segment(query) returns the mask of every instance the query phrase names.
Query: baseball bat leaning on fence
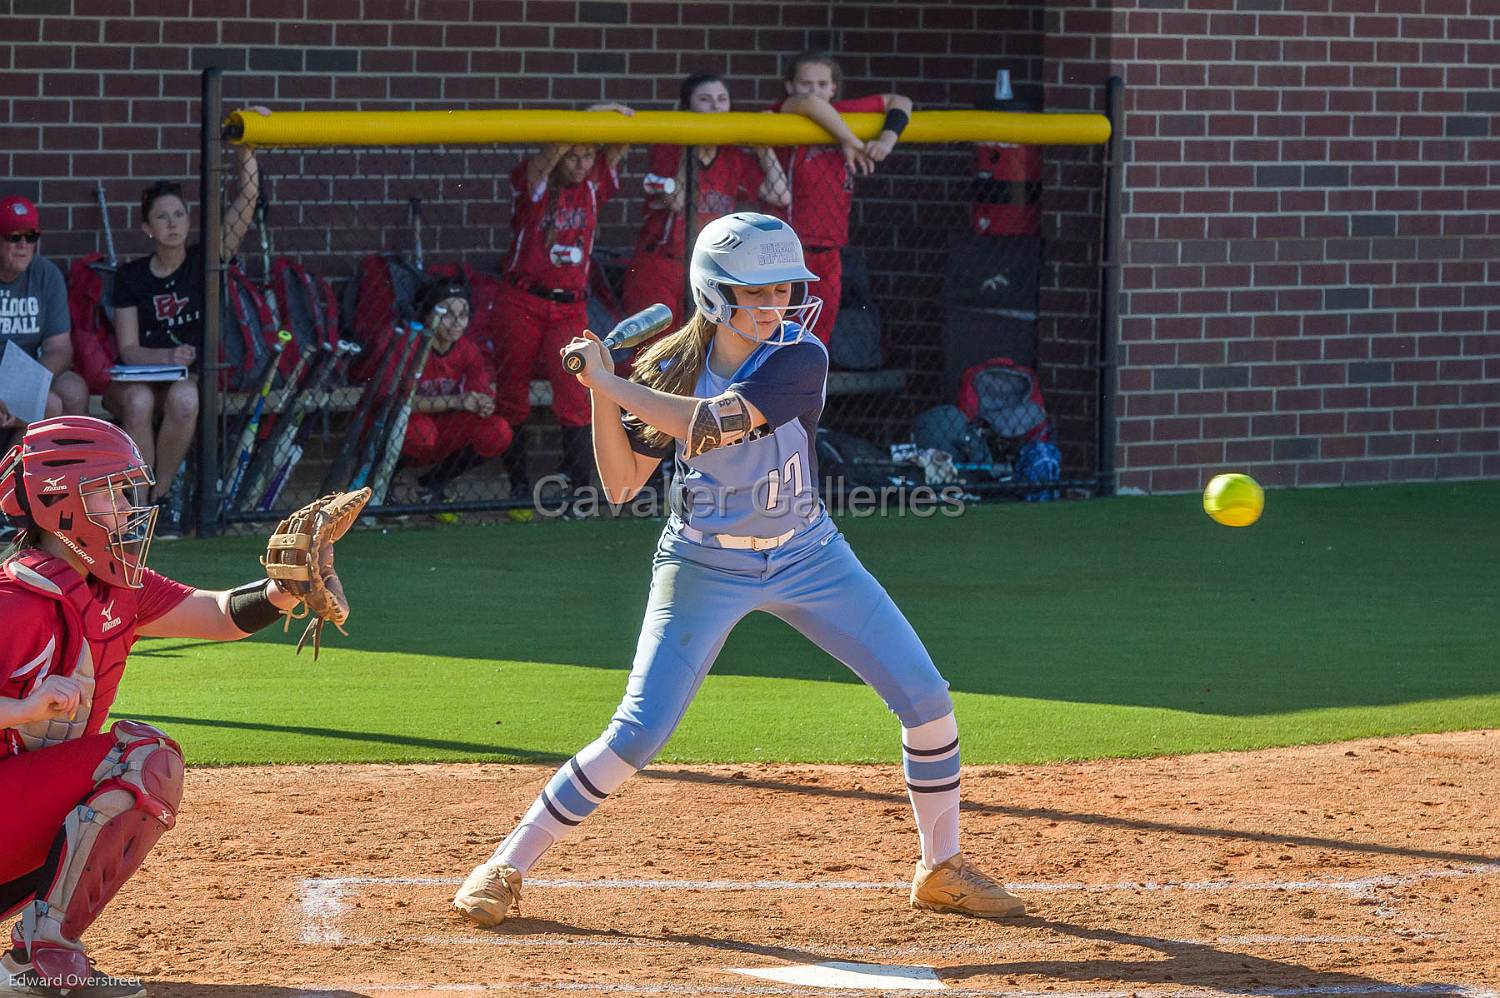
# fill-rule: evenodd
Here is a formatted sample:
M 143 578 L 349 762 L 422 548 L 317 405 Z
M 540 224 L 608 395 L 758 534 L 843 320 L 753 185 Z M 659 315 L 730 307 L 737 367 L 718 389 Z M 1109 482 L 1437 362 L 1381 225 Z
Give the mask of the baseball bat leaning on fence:
M 108 263 L 110 268 L 114 269 L 118 268 L 118 263 L 106 199 L 106 195 L 103 183 L 100 179 L 96 184 L 96 200 L 100 209 Z
M 665 304 L 654 304 L 622 320 L 601 340 L 606 351 L 634 347 L 644 342 L 668 327 L 672 320 L 672 312 Z M 581 351 L 574 350 L 563 354 L 562 363 L 567 372 L 576 375 L 585 368 L 585 358 Z
M 255 510 L 288 450 L 291 439 L 300 427 L 310 400 L 322 391 L 332 371 L 336 350 L 326 346 L 316 358 L 307 363 L 307 372 L 300 383 L 289 382 L 289 387 L 284 390 L 276 420 L 269 433 L 257 446 L 236 504 L 238 510 Z M 307 357 L 308 351 L 303 349 L 302 358 Z
M 292 335 L 289 331 L 281 330 L 263 362 L 263 367 L 259 377 L 259 387 L 256 393 L 249 417 L 240 431 L 234 452 L 234 471 L 228 486 L 223 492 L 221 515 L 232 508 L 234 498 L 244 480 L 261 422 L 261 417 L 274 384 L 281 353 L 287 343 L 291 341 Z
M 326 411 L 333 389 L 325 388 L 318 397 L 310 400 L 308 406 L 303 409 L 298 433 L 292 437 L 286 457 L 273 476 L 260 505 L 260 510 L 268 510 L 274 507 L 304 454 L 306 445 L 311 434 L 313 424 L 306 421 L 306 415 L 315 410 Z M 347 363 L 360 353 L 361 348 L 351 341 L 341 340 L 336 344 L 334 356 L 330 365 L 331 373 L 324 383 L 331 384 L 339 379 Z
M 272 240 L 268 224 L 270 193 L 270 179 L 262 173 L 260 191 L 253 213 L 253 217 L 257 230 L 261 249 L 262 265 L 262 294 L 273 317 L 279 317 L 279 310 L 271 274 Z
M 394 369 L 401 352 L 396 346 L 404 335 L 398 323 L 393 329 L 393 337 L 389 344 L 376 376 L 365 384 L 348 422 L 342 444 L 319 489 L 319 495 L 348 490 L 364 440 L 374 417 L 375 406 L 384 398 L 380 391 L 387 381 L 391 382 L 390 393 L 394 392 L 400 373 Z
M 400 395 L 400 388 L 415 352 L 422 328 L 418 323 L 408 323 L 408 331 L 401 349 L 399 361 L 392 371 L 390 387 L 379 403 L 379 409 L 371 426 L 366 434 L 360 450 L 355 473 L 348 490 L 356 490 L 369 483 L 383 449 L 387 429 L 392 421 Z
M 281 420 L 287 415 L 300 390 L 304 387 L 316 365 L 312 351 L 299 349 L 293 368 L 282 380 L 281 386 L 271 393 L 263 410 L 256 438 L 252 445 L 250 460 L 241 489 L 248 483 L 264 479 L 272 462 L 272 455 L 269 442 Z M 239 508 L 238 493 L 235 508 Z
M 449 310 L 439 304 L 433 308 L 429 322 L 421 331 L 422 341 L 403 388 L 403 394 L 390 429 L 381 461 L 371 482 L 373 504 L 378 506 L 383 504 L 403 446 L 409 423 L 410 413 L 427 360 L 430 355 L 436 327 Z
M 414 246 L 413 261 L 418 272 L 425 272 L 423 247 L 421 236 L 421 198 L 412 196 L 409 200 Z

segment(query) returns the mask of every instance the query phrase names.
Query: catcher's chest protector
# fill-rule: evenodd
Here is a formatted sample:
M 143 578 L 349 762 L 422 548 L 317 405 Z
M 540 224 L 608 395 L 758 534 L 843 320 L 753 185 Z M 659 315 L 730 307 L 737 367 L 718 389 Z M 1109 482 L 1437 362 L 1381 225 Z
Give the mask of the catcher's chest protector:
M 80 678 L 87 690 L 74 720 L 56 719 L 33 722 L 11 730 L 10 744 L 0 743 L 0 756 L 21 751 L 32 751 L 99 731 L 114 699 L 127 656 L 135 638 L 137 591 L 121 587 L 108 587 L 109 601 L 97 601 L 85 578 L 64 561 L 32 548 L 5 562 L 0 585 L 20 587 L 54 601 L 60 626 L 52 654 L 23 667 L 24 675 L 14 674 L 11 681 L 21 681 L 18 697 L 28 696 L 50 674 Z

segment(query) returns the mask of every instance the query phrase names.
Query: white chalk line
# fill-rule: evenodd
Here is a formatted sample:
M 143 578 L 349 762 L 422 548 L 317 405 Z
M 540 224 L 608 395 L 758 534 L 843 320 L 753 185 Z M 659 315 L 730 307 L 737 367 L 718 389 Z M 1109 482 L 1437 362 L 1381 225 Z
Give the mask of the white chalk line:
M 493 947 L 505 949 L 563 949 L 582 948 L 692 951 L 705 949 L 744 953 L 746 948 L 741 944 L 703 939 L 693 940 L 643 939 L 623 936 L 548 938 L 488 934 L 474 935 L 399 937 L 398 941 L 407 945 L 434 946 Z M 978 956 L 1015 958 L 1043 951 L 1075 949 L 1079 944 L 1070 939 L 1042 939 L 1021 943 L 943 943 L 923 945 L 877 946 L 802 946 L 802 951 L 822 959 L 875 958 L 887 959 Z M 1281 935 L 1266 934 L 1174 938 L 1171 942 L 1184 945 L 1241 946 L 1313 946 L 1374 943 L 1381 940 L 1371 936 L 1305 935 Z M 342 935 L 334 946 L 374 946 L 393 941 L 377 937 Z M 1152 948 L 1160 945 L 1160 940 L 1137 936 L 1119 936 L 1114 943 Z
M 489 984 L 348 984 L 340 986 L 300 987 L 290 998 L 322 998 L 342 991 L 360 994 L 424 992 L 459 993 L 523 992 L 600 993 L 642 995 L 709 994 L 735 996 L 790 996 L 810 998 L 817 996 L 865 996 L 871 992 L 867 989 L 712 985 L 556 982 L 508 982 Z M 1239 988 L 1229 991 L 1208 988 L 1092 990 L 945 989 L 942 994 L 956 998 L 1314 998 L 1320 996 L 1394 995 L 1399 996 L 1453 996 L 1457 998 L 1500 998 L 1500 992 L 1448 984 L 1401 985 L 1372 982 L 1368 984 L 1337 984 L 1296 987 Z M 916 994 L 911 991 L 897 990 L 892 993 Z
M 1324 890 L 1359 892 L 1383 887 L 1404 886 L 1425 880 L 1467 877 L 1500 872 L 1500 862 L 1453 868 L 1424 869 L 1404 874 L 1383 874 L 1354 879 L 1319 878 L 1291 881 L 1242 881 L 1226 878 L 1197 881 L 1152 880 L 1094 884 L 1079 882 L 1009 882 L 1006 889 L 1033 892 L 1100 892 L 1142 890 L 1216 891 L 1221 890 L 1279 891 Z M 909 888 L 909 881 L 822 880 L 818 881 L 765 880 L 621 879 L 537 879 L 526 879 L 526 889 L 603 889 L 735 891 L 778 890 L 881 890 Z M 347 876 L 303 878 L 302 883 L 305 887 L 400 886 L 458 886 L 463 878 Z
M 1432 869 L 1351 879 L 1313 879 L 1293 881 L 1244 882 L 1225 879 L 1202 881 L 1130 881 L 1104 885 L 1075 882 L 1008 883 L 1008 888 L 1023 892 L 1190 891 L 1325 891 L 1378 900 L 1377 917 L 1391 917 L 1396 913 L 1376 892 L 1429 880 L 1476 876 L 1500 871 L 1500 864 L 1479 864 L 1457 869 Z M 380 938 L 348 936 L 337 923 L 349 907 L 345 897 L 354 888 L 372 886 L 457 886 L 461 881 L 455 878 L 351 876 L 303 879 L 299 904 L 302 922 L 299 938 L 303 944 L 356 946 L 380 944 Z M 526 882 L 529 889 L 681 890 L 724 891 L 817 890 L 906 890 L 907 882 L 836 881 L 619 879 L 582 880 L 540 878 Z M 496 946 L 510 948 L 615 948 L 662 949 L 723 948 L 704 941 L 645 940 L 623 937 L 544 939 L 496 935 L 428 936 L 402 941 L 426 945 Z M 1304 936 L 1250 935 L 1173 940 L 1179 944 L 1258 945 L 1324 945 L 1355 944 L 1375 941 L 1369 936 Z M 821 956 L 896 956 L 934 952 L 932 947 L 820 947 Z M 966 951 L 998 954 L 1033 951 L 1040 947 L 1035 940 L 1028 945 L 980 947 Z M 1117 941 L 1124 945 L 1160 942 L 1146 937 L 1123 936 Z M 1054 945 L 1066 948 L 1068 941 L 1058 941 Z
M 1005 885 L 1009 890 L 1025 893 L 1148 891 L 1329 891 L 1380 901 L 1379 891 L 1429 880 L 1468 877 L 1500 872 L 1500 864 L 1476 864 L 1464 867 L 1421 870 L 1404 874 L 1385 874 L 1353 879 L 1323 878 L 1289 881 L 1237 881 L 1229 878 L 1198 881 L 1124 881 L 1111 884 L 1090 884 L 1079 882 L 1018 882 Z M 304 878 L 300 883 L 299 906 L 302 917 L 301 942 L 311 944 L 335 944 L 347 941 L 334 923 L 349 908 L 344 899 L 352 888 L 371 886 L 455 887 L 462 882 L 459 878 L 349 876 Z M 800 890 L 905 890 L 909 885 L 903 881 L 868 881 L 846 880 L 808 881 L 770 880 L 606 879 L 590 880 L 541 878 L 525 882 L 528 889 L 755 891 Z M 1395 912 L 1384 902 L 1376 908 L 1376 916 L 1390 918 Z

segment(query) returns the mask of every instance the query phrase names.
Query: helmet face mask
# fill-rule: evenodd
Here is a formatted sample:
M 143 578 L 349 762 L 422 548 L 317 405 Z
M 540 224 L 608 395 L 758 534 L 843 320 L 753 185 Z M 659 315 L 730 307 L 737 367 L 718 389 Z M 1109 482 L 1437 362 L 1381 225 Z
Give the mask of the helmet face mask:
M 811 332 L 822 310 L 822 300 L 808 294 L 806 281 L 792 282 L 792 292 L 787 305 L 779 306 L 740 304 L 735 293 L 735 285 L 720 286 L 719 292 L 725 303 L 720 310 L 725 317 L 721 320 L 711 313 L 709 317 L 744 338 L 757 343 L 784 344 L 795 340 L 789 324 L 794 323 L 802 329 Z M 759 317 L 755 313 L 774 312 L 779 320 L 777 330 L 770 338 L 758 335 Z M 741 314 L 749 315 L 749 325 L 754 332 L 748 332 L 734 321 Z
M 120 567 L 126 588 L 139 588 L 159 512 L 156 505 L 137 505 L 134 497 L 143 489 L 147 491 L 156 483 L 149 468 L 138 466 L 124 471 L 79 481 L 79 493 L 86 520 L 104 533 L 108 550 Z M 67 544 L 69 539 L 57 530 L 53 533 Z
M 794 230 L 783 220 L 759 213 L 740 212 L 718 218 L 704 227 L 695 245 L 690 270 L 691 285 L 696 306 L 709 319 L 754 342 L 780 345 L 795 340 L 792 323 L 810 332 L 821 310 L 821 300 L 809 294 L 808 283 L 819 278 L 805 267 L 801 244 Z M 764 287 L 789 283 L 793 290 L 787 306 L 742 305 L 735 300 L 734 287 Z M 775 336 L 764 338 L 746 333 L 733 322 L 736 311 L 756 312 L 772 308 L 780 314 L 781 323 Z M 751 315 L 751 329 L 760 325 Z

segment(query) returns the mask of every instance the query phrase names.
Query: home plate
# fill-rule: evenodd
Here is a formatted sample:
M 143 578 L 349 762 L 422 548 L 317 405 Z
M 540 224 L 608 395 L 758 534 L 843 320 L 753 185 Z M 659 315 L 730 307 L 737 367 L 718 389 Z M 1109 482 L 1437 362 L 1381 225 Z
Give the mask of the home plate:
M 790 984 L 814 987 L 853 989 L 909 990 L 937 991 L 946 989 L 933 968 L 924 966 L 894 966 L 833 961 L 772 968 L 753 968 L 733 969 L 734 973 Z

